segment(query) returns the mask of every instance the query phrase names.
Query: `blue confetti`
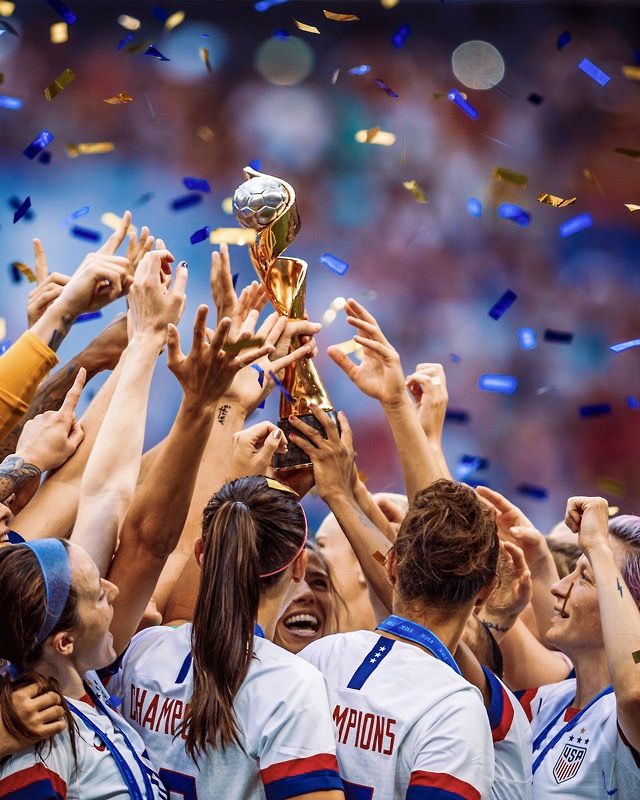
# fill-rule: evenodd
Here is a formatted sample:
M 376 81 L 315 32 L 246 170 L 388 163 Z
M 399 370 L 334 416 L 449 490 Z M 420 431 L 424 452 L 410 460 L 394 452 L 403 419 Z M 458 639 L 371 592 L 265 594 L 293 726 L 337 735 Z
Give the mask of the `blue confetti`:
M 494 304 L 490 309 L 488 313 L 494 320 L 499 320 L 513 304 L 517 298 L 517 294 L 511 290 L 507 290 L 503 294 Z
M 13 262 L 10 266 L 10 274 L 12 282 L 17 284 L 22 281 L 22 275 Z
M 156 58 L 162 61 L 168 61 L 172 60 L 162 54 L 154 45 L 150 45 L 143 55 L 145 55 Z
M 348 70 L 348 73 L 352 75 L 363 75 L 368 73 L 372 70 L 370 65 L 358 65 L 360 66 L 353 67 Z
M 169 17 L 170 16 L 170 12 L 161 6 L 155 5 L 152 10 L 154 17 L 162 23 L 164 24 Z
M 262 388 L 264 383 L 264 370 L 257 364 L 253 364 L 250 366 L 258 372 L 258 382 L 260 387 Z M 265 400 L 263 400 L 258 406 L 257 408 L 262 409 L 265 405 Z M 235 283 L 234 286 L 235 289 Z
M 544 101 L 544 97 L 534 92 L 529 95 L 527 99 L 531 103 L 535 105 L 541 105 Z
M 208 181 L 205 179 L 201 179 L 193 177 L 184 177 L 183 180 L 184 187 L 190 190 L 197 191 L 205 193 L 211 193 L 211 188 Z
M 254 5 L 254 9 L 259 12 L 263 12 L 269 9 L 274 6 L 283 4 L 289 1 L 287 0 L 258 0 Z
M 25 149 L 23 153 L 27 158 L 31 160 L 49 145 L 53 141 L 54 137 L 48 130 L 43 129 L 31 143 Z
M 210 234 L 210 226 L 205 226 L 197 230 L 191 235 L 190 240 L 191 244 L 196 244 L 203 241 L 207 240 Z
M 489 464 L 488 460 L 482 457 L 463 454 L 454 468 L 454 475 L 456 479 L 460 481 L 464 480 L 473 474 L 474 472 L 488 468 Z
M 411 33 L 411 27 L 407 24 L 402 24 L 391 37 L 391 43 L 397 50 L 403 47 L 407 39 Z
M 572 332 L 560 331 L 552 329 L 545 329 L 544 334 L 544 340 L 546 341 L 558 343 L 564 343 L 568 344 L 573 341 L 574 335 Z
M 31 206 L 31 201 L 30 196 L 27 196 L 25 200 L 21 204 L 19 208 L 15 212 L 13 218 L 13 224 L 17 223 L 27 212 Z
M 84 206 L 72 212 L 65 218 L 60 222 L 61 226 L 67 226 L 71 224 L 74 220 L 79 218 L 89 213 L 91 207 L 87 206 Z
M 462 410 L 458 410 L 448 409 L 445 413 L 445 422 L 451 422 L 461 424 L 465 424 L 469 421 L 470 417 L 469 413 Z
M 15 211 L 13 212 L 20 210 L 24 202 L 15 196 L 9 198 L 8 205 Z M 28 207 L 22 212 L 24 217 L 28 222 L 35 218 L 35 213 L 32 208 Z
M 636 63 L 640 65 L 640 50 L 636 50 L 635 52 L 634 50 L 634 59 Z
M 571 218 L 559 226 L 559 233 L 561 237 L 565 238 L 587 228 L 591 227 L 593 223 L 592 215 L 588 213 L 583 213 Z
M 605 86 L 611 79 L 611 77 L 601 70 L 587 58 L 585 58 L 578 64 L 578 68 L 600 85 Z
M 463 358 L 459 355 L 454 353 L 450 353 L 452 354 L 449 354 L 449 360 L 453 363 L 461 363 Z
M 0 95 L 0 107 L 10 110 L 20 110 L 23 106 L 23 102 L 21 99 L 8 96 L 4 95 Z
M 12 344 L 12 340 L 4 340 L 4 341 L 0 343 L 0 356 L 4 353 L 10 348 Z
M 38 158 L 38 161 L 43 164 L 48 165 L 51 161 L 51 153 L 47 151 L 43 151 Z
M 502 218 L 510 220 L 522 227 L 528 226 L 530 222 L 530 214 L 518 205 L 510 203 L 503 203 L 498 208 L 498 216 Z
M 325 266 L 337 274 L 343 276 L 349 268 L 349 264 L 330 253 L 326 253 L 320 257 L 320 262 Z
M 611 404 L 595 404 L 593 405 L 585 405 L 580 407 L 579 412 L 581 417 L 587 417 L 603 415 L 607 414 L 611 412 Z
M 91 241 L 99 242 L 102 237 L 100 232 L 79 226 L 74 226 L 70 229 L 70 233 L 75 237 Z
M 628 349 L 635 347 L 640 346 L 640 339 L 635 339 L 610 346 L 609 349 L 615 352 L 621 352 Z
M 122 39 L 120 41 L 117 46 L 117 50 L 121 50 L 130 42 L 134 39 L 134 35 L 133 33 L 129 33 Z
M 171 201 L 171 210 L 183 210 L 192 207 L 201 203 L 203 198 L 201 194 L 194 193 L 182 196 Z
M 260 171 L 262 167 L 262 160 L 260 159 L 255 159 L 251 161 L 250 160 L 249 165 L 252 169 L 256 171 Z
M 67 5 L 61 0 L 47 0 L 48 4 L 59 14 L 66 23 L 70 25 L 74 23 L 78 19 Z
M 234 273 L 232 276 L 232 284 L 234 291 L 236 288 L 239 277 L 239 273 Z
M 560 34 L 557 41 L 557 46 L 558 50 L 563 49 L 571 40 L 571 33 L 567 30 Z
M 538 343 L 535 331 L 529 327 L 523 327 L 518 330 L 518 339 L 520 347 L 525 350 L 535 349 Z
M 448 99 L 455 103 L 465 114 L 473 120 L 477 120 L 479 115 L 477 110 L 463 97 L 459 90 L 454 88 L 448 92 Z
M 75 324 L 87 322 L 91 320 L 98 319 L 102 318 L 103 315 L 101 310 L 90 312 L 86 312 L 79 315 L 75 320 Z
M 276 386 L 284 397 L 292 403 L 295 401 L 287 389 L 277 377 L 273 371 L 269 371 L 269 376 L 274 382 Z
M 640 400 L 636 395 L 631 395 L 626 398 L 627 405 L 630 409 L 635 410 L 640 409 Z
M 515 488 L 517 493 L 536 499 L 543 500 L 548 498 L 548 491 L 544 488 L 527 484 L 522 484 Z
M 0 20 L 0 36 L 5 31 L 17 37 L 19 36 L 18 31 L 9 23 L 5 20 Z
M 517 378 L 508 375 L 492 374 L 482 374 L 478 381 L 478 386 L 481 390 L 507 394 L 512 394 L 517 390 L 518 384 Z
M 154 196 L 154 192 L 147 192 L 137 199 L 133 204 L 136 207 L 142 206 L 151 200 Z
M 288 39 L 290 35 L 286 30 L 282 28 L 278 28 L 273 31 L 272 36 L 277 39 L 282 40 Z
M 469 198 L 467 202 L 467 210 L 470 215 L 474 217 L 482 217 L 482 203 L 475 198 Z
M 374 81 L 387 95 L 393 98 L 399 98 L 399 94 L 397 93 L 386 84 L 386 82 L 380 78 L 375 78 Z

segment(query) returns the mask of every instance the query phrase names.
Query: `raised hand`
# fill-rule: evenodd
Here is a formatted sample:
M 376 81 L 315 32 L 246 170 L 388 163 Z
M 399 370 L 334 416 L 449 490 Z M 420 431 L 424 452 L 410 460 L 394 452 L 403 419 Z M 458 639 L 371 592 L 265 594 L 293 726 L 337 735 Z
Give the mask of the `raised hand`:
M 587 556 L 591 551 L 602 546 L 608 548 L 608 502 L 602 497 L 583 497 L 577 496 L 569 498 L 566 511 L 565 522 L 572 532 L 578 534 L 578 544 Z
M 232 317 L 236 308 L 238 298 L 233 285 L 228 247 L 227 243 L 221 243 L 219 251 L 212 252 L 210 278 L 212 297 L 216 307 L 218 324 L 223 317 Z
M 337 346 L 332 346 L 327 349 L 328 354 L 362 392 L 378 400 L 384 407 L 404 402 L 406 396 L 404 375 L 398 353 L 385 337 L 376 320 L 365 308 L 353 299 L 349 299 L 344 307 L 347 317 L 347 322 L 358 330 L 358 334 L 354 336 L 354 340 L 363 347 L 363 362 L 357 366 Z
M 128 270 L 130 275 L 133 276 L 140 262 L 146 253 L 150 252 L 153 248 L 155 240 L 147 226 L 142 227 L 139 240 L 135 231 L 129 235 L 129 241 L 127 246 L 126 257 L 128 260 Z
M 484 502 L 493 508 L 496 514 L 496 523 L 498 527 L 498 531 L 501 536 L 510 534 L 510 529 L 514 526 L 535 530 L 535 526 L 519 508 L 498 492 L 483 486 L 477 486 L 476 492 Z
M 441 364 L 433 363 L 419 363 L 414 372 L 406 378 L 405 384 L 413 399 L 415 407 L 423 429 L 428 438 L 436 443 L 441 443 L 442 434 L 448 399 L 444 369 Z
M 277 426 L 270 422 L 264 421 L 244 429 L 234 434 L 233 441 L 233 450 L 231 462 L 231 475 L 236 478 L 254 475 L 266 475 L 276 452 L 284 453 L 287 449 L 286 439 L 283 433 Z
M 167 249 L 156 249 L 145 254 L 139 265 L 131 287 L 129 299 L 130 307 L 129 316 L 132 335 L 148 333 L 159 337 L 163 344 L 166 340 L 168 324 L 177 324 L 183 312 L 186 298 L 185 294 L 188 272 L 186 265 L 180 264 L 177 269 L 172 287 L 170 283 L 170 266 L 174 259 L 172 254 Z
M 501 542 L 498 566 L 498 583 L 485 604 L 480 615 L 482 620 L 491 628 L 499 632 L 503 633 L 510 628 L 531 600 L 533 592 L 531 574 L 522 550 L 511 542 Z
M 27 315 L 29 328 L 33 326 L 51 304 L 58 298 L 69 281 L 69 276 L 56 272 L 49 274 L 45 253 L 41 240 L 35 238 L 33 242 L 35 262 L 36 288 L 28 295 Z

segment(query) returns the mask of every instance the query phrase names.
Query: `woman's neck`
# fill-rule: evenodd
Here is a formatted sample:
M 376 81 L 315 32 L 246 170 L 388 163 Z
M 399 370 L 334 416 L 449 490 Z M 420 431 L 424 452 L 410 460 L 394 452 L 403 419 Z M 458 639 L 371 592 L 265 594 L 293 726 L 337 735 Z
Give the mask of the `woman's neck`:
M 597 652 L 586 652 L 574 657 L 573 662 L 576 675 L 576 695 L 573 706 L 577 708 L 582 708 L 586 705 L 605 688 L 610 685 L 611 681 L 607 665 L 604 649 Z
M 393 613 L 427 628 L 439 638 L 452 654 L 457 647 L 472 609 L 472 606 L 451 611 L 445 615 L 440 611 L 423 607 L 419 608 L 405 604 L 398 600 L 394 600 Z M 385 631 L 385 635 L 391 635 Z M 392 638 L 403 639 L 394 636 Z
M 74 664 L 67 659 L 56 659 L 53 661 L 46 659 L 42 659 L 36 666 L 35 664 L 34 670 L 48 677 L 56 680 L 61 691 L 64 696 L 74 699 L 80 699 L 86 692 L 84 687 L 83 678 L 77 670 Z
M 286 586 L 283 591 L 272 594 L 263 594 L 260 599 L 257 622 L 264 632 L 266 639 L 273 641 L 275 635 L 276 625 L 282 611 L 286 596 Z

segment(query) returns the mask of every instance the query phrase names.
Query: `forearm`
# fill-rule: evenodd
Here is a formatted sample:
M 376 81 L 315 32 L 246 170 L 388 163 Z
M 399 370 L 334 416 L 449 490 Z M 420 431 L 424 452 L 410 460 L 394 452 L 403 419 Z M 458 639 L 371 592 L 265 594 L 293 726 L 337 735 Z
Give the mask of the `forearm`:
M 543 643 L 546 639 L 546 632 L 550 625 L 554 607 L 554 597 L 551 593 L 551 587 L 560 580 L 551 551 L 548 555 L 531 569 L 533 594 L 531 600 L 531 605 L 534 614 L 538 632 Z
M 56 352 L 69 331 L 75 320 L 76 314 L 67 304 L 63 296 L 61 294 L 45 311 L 29 330 L 53 351 Z
M 402 399 L 398 399 L 395 403 L 383 406 L 388 423 L 392 433 L 402 468 L 408 498 L 410 503 L 417 492 L 444 476 L 427 438 L 418 419 L 408 395 L 404 395 Z
M 73 541 L 82 546 L 92 555 L 102 574 L 106 574 L 116 543 L 117 536 L 134 494 L 140 467 L 150 386 L 156 360 L 162 343 L 157 335 L 141 335 L 133 338 L 127 349 L 121 375 L 82 478 L 77 517 L 72 536 Z M 97 511 L 106 508 L 106 515 Z
M 538 641 L 521 620 L 517 620 L 506 634 L 496 636 L 499 642 L 504 662 L 504 678 L 512 690 L 516 691 L 554 683 L 566 679 L 570 670 L 565 659 L 559 654 L 548 649 Z
M 19 491 L 25 484 L 32 480 L 40 478 L 41 470 L 38 466 L 28 463 L 21 457 L 17 455 L 9 455 L 0 464 L 0 503 L 4 502 L 7 498 Z
M 353 492 L 354 497 L 359 507 L 366 516 L 384 535 L 390 545 L 395 541 L 396 535 L 395 531 L 367 488 L 362 481 L 358 480 Z
M 439 477 L 449 480 L 453 479 L 445 457 L 442 445 L 441 437 L 428 437 L 428 442 L 435 462 L 440 472 Z

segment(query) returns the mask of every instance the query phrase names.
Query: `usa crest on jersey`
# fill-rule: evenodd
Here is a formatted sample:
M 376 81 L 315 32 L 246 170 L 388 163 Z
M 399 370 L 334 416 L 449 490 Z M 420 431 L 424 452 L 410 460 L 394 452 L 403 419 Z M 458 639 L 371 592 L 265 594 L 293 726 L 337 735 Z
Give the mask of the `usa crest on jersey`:
M 577 746 L 572 744 L 565 744 L 564 748 L 553 769 L 553 776 L 558 784 L 565 782 L 575 777 L 583 761 L 587 751 L 586 747 Z

